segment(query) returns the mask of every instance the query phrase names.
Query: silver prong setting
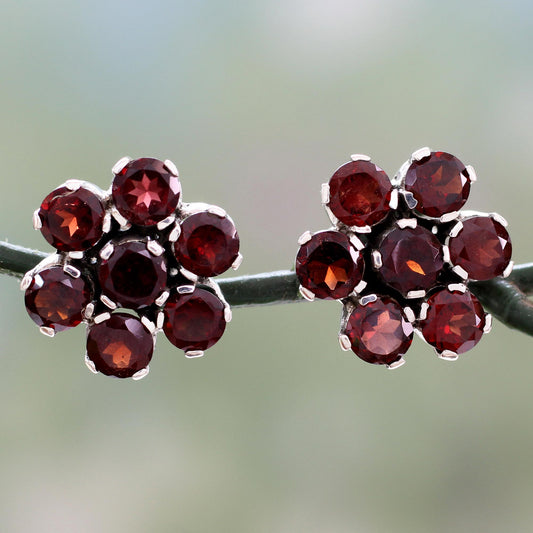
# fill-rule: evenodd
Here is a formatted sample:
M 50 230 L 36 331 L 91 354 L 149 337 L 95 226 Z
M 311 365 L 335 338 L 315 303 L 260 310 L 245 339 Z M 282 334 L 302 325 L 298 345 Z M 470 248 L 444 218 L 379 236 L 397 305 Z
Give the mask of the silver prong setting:
M 351 343 L 349 337 L 345 334 L 339 334 L 339 338 L 338 336 L 340 346 L 342 350 L 347 352 L 351 350 Z
M 436 350 L 437 355 L 440 359 L 448 361 L 456 361 L 458 358 L 458 354 L 450 350 L 444 350 L 440 352 Z
M 379 270 L 383 265 L 382 256 L 380 251 L 378 250 L 373 250 L 371 256 L 372 260 L 372 264 L 374 268 L 374 269 Z
M 330 190 L 329 183 L 323 183 L 321 186 L 321 201 L 323 205 L 325 205 L 329 204 L 330 198 Z
M 89 358 L 87 354 L 85 356 L 85 363 L 87 367 L 93 374 L 97 374 L 99 373 L 93 361 Z
M 491 329 L 492 331 L 493 322 L 493 318 L 491 314 L 487 313 L 485 315 L 485 324 L 483 328 L 483 333 L 485 334 L 490 333 Z
M 311 240 L 312 236 L 311 232 L 309 230 L 307 231 L 306 231 L 298 238 L 297 243 L 301 246 L 305 244 Z
M 44 326 L 41 326 L 39 329 L 40 333 L 41 333 L 46 336 L 51 338 L 55 336 L 55 331 L 53 328 Z
M 417 299 L 422 298 L 426 296 L 426 291 L 424 290 L 412 290 L 407 292 L 406 297 L 408 299 Z
M 120 173 L 128 163 L 132 160 L 130 157 L 126 156 L 118 160 L 112 168 L 112 173 L 116 175 Z
M 189 351 L 185 351 L 185 357 L 189 359 L 198 358 L 204 356 L 204 351 L 202 350 L 187 350 Z
M 511 273 L 514 267 L 514 262 L 512 261 L 511 260 L 503 272 L 502 275 L 503 278 L 507 278 Z
M 112 242 L 109 242 L 101 249 L 99 255 L 102 260 L 107 260 L 110 258 L 114 251 L 114 246 Z
M 396 225 L 401 229 L 410 228 L 415 229 L 417 226 L 417 219 L 415 218 L 404 218 L 396 221 Z
M 167 169 L 172 174 L 176 177 L 179 177 L 179 173 L 177 168 L 173 161 L 167 159 L 164 161 L 164 165 Z
M 308 289 L 300 285 L 299 290 L 300 293 L 304 299 L 311 302 L 315 300 L 316 297 L 315 294 Z
M 394 370 L 399 368 L 404 365 L 406 361 L 405 360 L 402 356 L 401 358 L 394 362 L 390 364 L 386 365 L 386 368 L 390 370 Z
M 371 157 L 367 155 L 363 154 L 352 154 L 350 157 L 352 161 L 371 161 Z
M 33 228 L 36 230 L 40 230 L 42 227 L 42 221 L 39 215 L 39 213 L 40 209 L 38 209 L 34 211 L 32 219 L 33 224 Z
M 146 247 L 151 254 L 157 257 L 162 255 L 164 253 L 164 249 L 161 245 L 160 243 L 155 240 L 149 240 L 146 245 Z
M 233 270 L 237 270 L 241 265 L 243 260 L 243 256 L 239 251 L 236 258 L 232 264 L 231 267 Z
M 412 153 L 411 158 L 412 161 L 420 162 L 422 160 L 430 156 L 431 155 L 431 151 L 429 147 L 424 147 L 419 149 Z
M 148 375 L 150 370 L 149 367 L 149 366 L 146 367 L 136 372 L 131 378 L 134 381 L 138 381 L 144 378 Z

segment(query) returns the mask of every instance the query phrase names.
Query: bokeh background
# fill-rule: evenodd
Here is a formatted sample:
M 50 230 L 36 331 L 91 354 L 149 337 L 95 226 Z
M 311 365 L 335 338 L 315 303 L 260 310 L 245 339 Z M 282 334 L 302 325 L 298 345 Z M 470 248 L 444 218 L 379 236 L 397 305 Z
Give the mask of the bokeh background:
M 291 268 L 300 233 L 329 226 L 319 198 L 320 185 L 352 153 L 367 153 L 392 176 L 412 151 L 425 145 L 452 152 L 475 167 L 479 178 L 467 207 L 503 213 L 510 222 L 516 262 L 532 261 L 531 224 L 533 121 L 533 3 L 524 1 L 320 0 L 222 1 L 8 0 L 1 1 L 0 82 L 1 237 L 18 244 L 51 250 L 31 224 L 31 214 L 49 191 L 68 178 L 83 178 L 107 188 L 113 163 L 123 155 L 169 158 L 178 163 L 186 201 L 205 201 L 223 206 L 236 221 L 245 257 L 241 274 Z M 49 339 L 42 336 L 26 315 L 16 279 L 0 278 L 0 531 L 12 533 L 115 533 L 128 532 L 233 533 L 530 532 L 533 527 L 533 487 L 532 340 L 497 323 L 492 333 L 456 363 L 443 362 L 416 338 L 405 367 L 393 372 L 366 364 L 339 349 L 337 339 L 340 306 L 329 301 L 237 310 L 222 340 L 200 360 L 187 360 L 160 335 L 149 378 L 137 383 L 89 374 L 83 362 L 84 330 L 79 328 Z

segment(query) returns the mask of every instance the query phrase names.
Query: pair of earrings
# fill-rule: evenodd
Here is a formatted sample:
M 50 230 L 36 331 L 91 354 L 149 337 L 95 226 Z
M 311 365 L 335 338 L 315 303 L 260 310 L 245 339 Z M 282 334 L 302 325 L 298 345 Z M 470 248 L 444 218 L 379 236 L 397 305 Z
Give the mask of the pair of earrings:
M 34 226 L 57 251 L 25 275 L 22 281 L 27 312 L 43 333 L 50 336 L 84 322 L 87 326 L 86 365 L 95 373 L 139 379 L 147 375 L 157 333 L 162 330 L 169 341 L 190 357 L 199 357 L 220 339 L 232 313 L 214 277 L 240 265 L 239 238 L 232 219 L 218 206 L 183 202 L 177 167 L 169 160 L 123 158 L 114 165 L 112 186 L 106 193 L 90 183 L 71 179 L 49 194 L 34 215 Z M 445 359 L 453 359 L 473 347 L 490 328 L 490 318 L 466 285 L 467 280 L 482 280 L 511 273 L 511 244 L 504 219 L 497 214 L 459 213 L 476 178 L 474 170 L 450 154 L 422 149 L 414 153 L 392 180 L 366 156 L 355 155 L 322 186 L 322 201 L 334 227 L 328 230 L 302 234 L 295 264 L 303 298 L 339 299 L 343 307 L 339 338 L 342 349 L 350 350 L 367 362 L 399 367 L 416 331 Z

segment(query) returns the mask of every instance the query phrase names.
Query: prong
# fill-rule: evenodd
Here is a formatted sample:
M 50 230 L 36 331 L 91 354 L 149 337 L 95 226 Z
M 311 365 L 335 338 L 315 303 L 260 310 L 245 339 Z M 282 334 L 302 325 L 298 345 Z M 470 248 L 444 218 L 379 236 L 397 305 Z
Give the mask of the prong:
M 444 223 L 450 222 L 457 218 L 459 215 L 459 211 L 452 211 L 454 212 L 446 213 L 440 216 L 439 221 L 439 222 Z
M 474 166 L 468 165 L 466 167 L 466 171 L 468 176 L 470 179 L 471 183 L 475 183 L 477 180 L 477 175 L 473 167 Z
M 364 154 L 352 154 L 350 157 L 352 161 L 371 161 L 371 157 L 368 156 Z
M 151 254 L 157 257 L 163 254 L 164 250 L 163 245 L 162 247 L 160 243 L 155 240 L 149 240 L 146 245 L 146 247 Z
M 305 244 L 311 240 L 312 236 L 311 232 L 309 230 L 305 232 L 298 238 L 298 239 L 297 243 L 301 246 Z
M 36 230 L 38 230 L 42 228 L 42 221 L 39 215 L 39 213 L 40 209 L 38 209 L 34 211 L 32 220 L 33 224 L 33 228 Z
M 355 294 L 359 294 L 361 292 L 366 288 L 367 284 L 367 282 L 363 280 L 361 280 L 357 286 L 353 289 L 353 291 Z
M 303 298 L 307 300 L 308 301 L 314 301 L 315 299 L 315 294 L 313 293 L 308 289 L 302 286 L 300 286 L 299 289 L 299 291 Z
M 426 293 L 426 291 L 424 290 L 413 290 L 408 292 L 406 296 L 407 299 L 416 299 L 425 297 Z
M 463 228 L 463 223 L 460 221 L 458 221 L 452 228 L 449 233 L 449 237 L 452 238 L 456 237 L 460 232 Z
M 67 264 L 66 263 L 63 267 L 63 271 L 67 274 L 73 278 L 78 279 L 81 275 L 81 271 L 77 268 L 71 265 Z
M 123 169 L 131 160 L 131 158 L 127 156 L 125 156 L 118 160 L 112 168 L 112 173 L 116 175 L 120 173 Z
M 419 320 L 426 320 L 427 316 L 427 312 L 429 308 L 429 304 L 427 302 L 423 302 L 425 303 L 422 303 L 420 309 Z
M 134 374 L 131 377 L 132 380 L 137 381 L 138 381 L 146 377 L 149 373 L 149 366 L 146 367 L 138 371 Z
M 39 329 L 42 334 L 49 337 L 53 338 L 55 334 L 55 330 L 54 329 L 49 327 L 41 326 Z
M 88 369 L 94 374 L 98 374 L 98 372 L 93 361 L 89 358 L 87 354 L 85 356 L 85 363 Z
M 178 239 L 181 233 L 181 228 L 179 224 L 177 222 L 175 226 L 169 235 L 168 240 L 171 242 L 176 242 Z
M 396 221 L 397 226 L 402 229 L 409 228 L 413 228 L 413 229 L 417 227 L 417 219 L 415 218 L 404 218 Z
M 164 313 L 165 312 L 161 311 L 157 314 L 156 322 L 156 326 L 160 331 L 163 327 L 164 323 Z
M 28 274 L 25 274 L 20 284 L 20 289 L 23 291 L 27 290 L 30 286 L 33 280 L 33 276 L 31 274 L 27 273 Z
M 189 271 L 182 267 L 181 268 L 179 272 L 183 275 L 183 276 L 194 284 L 196 284 L 198 281 L 199 276 Z
M 232 311 L 229 305 L 224 307 L 224 318 L 226 322 L 227 323 L 231 322 L 232 318 Z
M 454 284 L 449 284 L 446 288 L 451 292 L 458 292 L 465 293 L 467 289 L 466 285 L 462 283 L 456 283 Z
M 442 248 L 443 257 L 443 261 L 446 263 L 451 264 L 450 254 L 449 247 L 448 245 L 443 245 Z
M 455 273 L 464 280 L 467 280 L 468 278 L 468 273 L 459 265 L 457 265 L 452 267 L 452 271 Z
M 103 293 L 100 297 L 100 299 L 109 309 L 113 310 L 117 308 L 117 304 L 110 299 L 109 297 L 104 294 Z
M 225 218 L 227 216 L 227 212 L 222 208 L 218 206 L 210 206 L 207 210 L 208 213 L 215 215 L 221 218 Z
M 201 357 L 204 355 L 204 351 L 202 350 L 187 350 L 189 351 L 185 351 L 185 357 L 190 358 L 196 358 Z
M 95 306 L 93 302 L 91 302 L 85 307 L 84 311 L 83 315 L 84 314 L 85 319 L 89 320 L 93 315 L 94 314 Z
M 355 232 L 360 233 L 371 233 L 371 227 L 368 225 L 364 225 L 366 226 L 353 226 L 351 227 Z
M 329 183 L 323 183 L 321 186 L 321 203 L 325 205 L 329 203 L 330 199 L 330 192 Z
M 393 188 L 391 192 L 391 198 L 389 202 L 389 208 L 393 210 L 397 209 L 398 205 L 399 197 L 398 189 L 394 188 Z
M 490 332 L 492 328 L 493 320 L 492 315 L 488 313 L 485 316 L 485 324 L 483 329 L 483 333 L 486 334 Z
M 195 289 L 195 286 L 193 285 L 181 285 L 183 286 L 179 286 L 177 289 L 178 294 L 188 294 L 192 293 Z
M 76 191 L 77 190 L 82 186 L 83 182 L 82 180 L 74 179 L 70 179 L 65 182 L 65 187 L 72 191 Z
M 104 217 L 103 221 L 102 228 L 103 233 L 109 233 L 109 232 L 111 229 L 111 214 L 108 212 L 107 212 Z
M 402 356 L 401 358 L 394 362 L 385 366 L 388 368 L 386 369 L 393 370 L 397 369 L 404 365 L 406 361 L 405 360 Z
M 403 309 L 405 316 L 408 322 L 413 323 L 415 322 L 416 318 L 416 316 L 412 308 L 408 306 L 407 306 L 403 308 Z
M 368 294 L 370 295 L 366 295 L 360 298 L 359 303 L 359 305 L 364 306 L 368 305 L 369 303 L 377 301 L 377 295 L 375 294 Z
M 84 253 L 83 251 L 71 251 L 69 252 L 68 253 L 68 257 L 75 260 L 83 259 Z
M 340 346 L 343 351 L 350 351 L 351 349 L 351 343 L 349 337 L 345 334 L 339 334 L 339 342 Z
M 98 324 L 103 322 L 111 317 L 111 315 L 109 312 L 105 312 L 98 315 L 93 320 L 95 324 Z
M 350 241 L 354 248 L 359 251 L 363 250 L 365 246 L 364 245 L 360 239 L 355 235 L 351 235 L 349 238 Z
M 402 191 L 402 193 L 409 209 L 413 209 L 417 206 L 418 202 L 412 193 L 408 191 Z
M 429 147 L 424 147 L 419 149 L 412 153 L 411 157 L 412 161 L 414 161 L 418 162 L 430 156 L 431 155 L 431 151 Z
M 101 258 L 101 259 L 106 260 L 110 258 L 113 253 L 114 249 L 114 246 L 112 242 L 109 242 L 101 249 L 99 254 Z
M 371 255 L 373 267 L 376 269 L 380 269 L 383 265 L 382 260 L 382 256 L 379 250 L 373 250 Z
M 175 220 L 175 215 L 171 215 L 157 223 L 157 226 L 156 226 L 158 230 L 162 230 L 166 228 L 172 224 Z
M 131 225 L 129 221 L 119 213 L 119 211 L 114 207 L 113 207 L 111 212 L 113 217 L 119 224 L 122 229 L 126 229 L 130 227 Z
M 512 261 L 511 260 L 505 269 L 502 274 L 503 279 L 504 278 L 508 277 L 511 273 L 514 267 L 514 262 Z
M 443 350 L 442 352 L 436 351 L 439 358 L 444 360 L 451 361 L 456 361 L 458 358 L 458 354 L 450 350 Z
M 179 173 L 178 170 L 176 166 L 171 160 L 167 159 L 164 161 L 164 165 L 174 176 L 179 177 Z
M 494 220 L 500 224 L 504 227 L 506 227 L 508 226 L 508 222 L 507 221 L 504 217 L 497 213 L 490 213 L 489 216 Z
M 240 266 L 242 263 L 243 259 L 243 255 L 240 253 L 239 252 L 236 258 L 232 264 L 231 267 L 233 270 L 237 270 Z
M 141 322 L 152 335 L 156 332 L 156 325 L 145 316 L 142 316 L 141 318 Z
M 155 304 L 159 307 L 163 305 L 167 300 L 169 296 L 169 291 L 163 291 L 160 295 L 155 301 Z

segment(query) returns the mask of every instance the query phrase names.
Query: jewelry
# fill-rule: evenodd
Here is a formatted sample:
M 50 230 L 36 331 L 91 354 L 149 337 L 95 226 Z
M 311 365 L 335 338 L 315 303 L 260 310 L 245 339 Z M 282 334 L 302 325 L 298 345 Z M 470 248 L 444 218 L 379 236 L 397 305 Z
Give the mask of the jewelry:
M 162 329 L 171 343 L 184 351 L 187 357 L 199 357 L 219 340 L 231 318 L 231 310 L 218 285 L 211 278 L 240 265 L 239 238 L 233 222 L 222 208 L 202 203 L 183 203 L 178 171 L 174 163 L 150 158 L 132 159 L 124 157 L 114 165 L 112 187 L 105 192 L 87 181 L 69 180 L 48 195 L 34 214 L 34 226 L 57 251 L 26 273 L 21 283 L 27 311 L 42 333 L 49 336 L 84 322 L 87 327 L 87 348 L 85 361 L 90 370 L 114 377 L 140 379 L 148 373 L 157 334 Z
M 423 148 L 414 152 L 392 180 L 366 155 L 353 155 L 350 161 L 337 169 L 327 184 L 322 185 L 322 202 L 333 225 L 331 229 L 314 233 L 307 231 L 298 240 L 300 247 L 296 260 L 296 270 L 302 296 L 310 301 L 316 298 L 339 300 L 343 306 L 339 342 L 343 350 L 351 350 L 364 361 L 393 368 L 401 367 L 415 331 L 434 348 L 440 358 L 452 361 L 475 346 L 491 326 L 491 316 L 485 313 L 479 300 L 467 288 L 468 281 L 489 279 L 510 274 L 514 263 L 510 260 L 512 248 L 506 221 L 499 215 L 460 210 L 468 199 L 470 187 L 476 180 L 475 170 L 450 154 Z

